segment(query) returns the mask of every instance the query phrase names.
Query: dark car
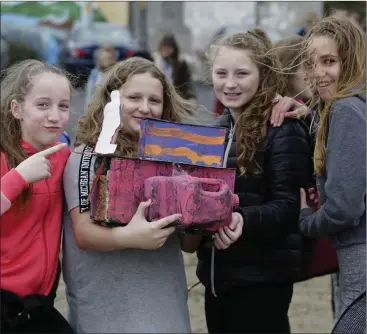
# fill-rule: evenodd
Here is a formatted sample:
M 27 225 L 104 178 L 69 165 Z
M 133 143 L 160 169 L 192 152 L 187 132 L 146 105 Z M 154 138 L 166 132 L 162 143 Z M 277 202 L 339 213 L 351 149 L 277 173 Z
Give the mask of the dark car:
M 60 64 L 66 71 L 79 77 L 84 81 L 86 80 L 91 70 L 95 67 L 96 55 L 96 51 L 101 47 L 108 45 L 115 47 L 118 54 L 118 59 L 123 60 L 133 54 L 138 47 L 137 43 L 132 36 L 128 28 L 122 26 L 105 23 L 94 23 L 89 26 L 75 26 L 71 31 L 68 38 L 65 42 L 60 53 Z
M 0 57 L 1 63 L 1 70 L 2 70 L 6 69 L 9 65 L 10 60 L 9 59 L 9 45 L 6 39 L 2 36 L 1 37 L 1 49 L 0 47 L 1 53 L 1 59 Z

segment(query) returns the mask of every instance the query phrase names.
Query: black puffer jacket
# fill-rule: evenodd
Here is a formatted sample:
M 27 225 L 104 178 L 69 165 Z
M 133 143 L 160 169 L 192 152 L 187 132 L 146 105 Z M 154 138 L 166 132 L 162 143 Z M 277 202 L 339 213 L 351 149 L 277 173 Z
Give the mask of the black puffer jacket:
M 259 150 L 255 157 L 258 162 L 262 161 L 263 176 L 241 176 L 236 179 L 235 192 L 239 195 L 240 207 L 236 210 L 244 217 L 244 224 L 243 233 L 240 239 L 225 250 L 215 250 L 214 280 L 216 293 L 235 286 L 241 286 L 257 282 L 277 281 L 284 282 L 294 281 L 300 273 L 302 260 L 302 240 L 298 225 L 298 220 L 300 209 L 300 188 L 306 186 L 310 178 L 311 146 L 307 127 L 302 121 L 294 120 L 286 120 L 281 127 L 277 128 L 269 126 L 262 150 Z M 207 247 L 208 239 L 204 239 L 197 252 L 199 261 L 197 270 L 197 274 L 200 280 L 205 286 L 210 287 L 210 279 L 211 247 Z M 227 168 L 237 168 L 235 135 L 234 137 L 227 164 Z M 233 120 L 227 109 L 219 120 L 218 125 L 229 128 Z

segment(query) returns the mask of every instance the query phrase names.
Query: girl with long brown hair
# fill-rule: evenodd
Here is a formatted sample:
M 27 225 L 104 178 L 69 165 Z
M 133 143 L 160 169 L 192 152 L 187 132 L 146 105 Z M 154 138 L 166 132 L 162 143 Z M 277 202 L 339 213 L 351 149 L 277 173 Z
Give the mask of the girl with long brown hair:
M 5 78 L 1 81 L 1 141 L 0 145 L 1 157 L 1 195 L 7 207 L 1 209 L 1 324 L 3 333 L 73 333 L 72 329 L 58 311 L 53 306 L 60 272 L 59 259 L 61 236 L 61 225 L 63 198 L 62 193 L 62 173 L 71 150 L 64 144 L 60 144 L 59 140 L 69 120 L 72 88 L 69 80 L 60 69 L 35 60 L 27 60 L 14 65 L 7 70 Z
M 307 36 L 308 62 L 308 78 L 317 91 L 321 101 L 318 111 L 319 124 L 314 155 L 314 163 L 317 180 L 317 188 L 320 198 L 320 208 L 314 212 L 307 203 L 305 191 L 301 191 L 302 196 L 300 226 L 303 233 L 311 237 L 330 236 L 332 242 L 337 251 L 339 265 L 341 313 L 366 290 L 366 118 L 365 47 L 365 34 L 360 27 L 349 19 L 327 17 L 313 27 Z M 312 201 L 315 190 L 311 189 L 309 193 Z
M 230 129 L 227 145 L 231 145 L 227 167 L 238 169 L 235 190 L 240 199 L 239 208 L 234 211 L 234 218 L 244 224 L 242 235 L 230 248 L 214 252 L 207 244 L 207 240 L 203 238 L 199 246 L 197 275 L 205 287 L 205 307 L 207 324 L 209 333 L 289 333 L 290 329 L 287 315 L 293 292 L 293 283 L 300 273 L 301 267 L 301 237 L 298 224 L 300 197 L 298 187 L 307 184 L 310 150 L 309 139 L 306 127 L 296 120 L 287 121 L 280 127 L 273 127 L 270 123 L 274 100 L 279 92 L 283 92 L 286 86 L 286 80 L 280 69 L 280 65 L 273 51 L 272 43 L 262 30 L 256 29 L 243 33 L 233 34 L 214 43 L 210 48 L 208 54 L 215 95 L 227 109 L 220 118 L 218 124 Z M 223 239 L 232 240 L 232 231 L 225 227 Z
M 195 106 L 180 97 L 166 77 L 153 62 L 142 58 L 134 57 L 118 63 L 107 72 L 105 80 L 90 102 L 86 115 L 79 121 L 76 138 L 76 148 L 69 158 L 64 175 L 64 187 L 69 213 L 65 214 L 64 263 L 64 276 L 70 313 L 71 324 L 77 332 L 92 333 L 108 333 L 112 332 L 135 333 L 186 333 L 191 331 L 187 303 L 187 287 L 179 235 L 175 232 L 175 228 L 170 225 L 178 219 L 180 215 L 172 215 L 156 221 L 148 222 L 143 211 L 151 205 L 149 201 L 141 203 L 131 221 L 125 226 L 110 228 L 94 224 L 88 211 L 80 213 L 79 190 L 79 169 L 83 147 L 94 147 L 101 132 L 105 105 L 109 102 L 111 91 L 119 91 L 122 110 L 122 126 L 116 140 L 116 155 L 120 157 L 137 157 L 140 121 L 148 117 L 178 122 L 193 121 L 195 114 Z M 89 183 L 93 183 L 95 156 L 91 161 Z M 234 224 L 239 225 L 237 239 L 242 229 L 241 224 Z M 233 242 L 222 242 L 226 248 Z

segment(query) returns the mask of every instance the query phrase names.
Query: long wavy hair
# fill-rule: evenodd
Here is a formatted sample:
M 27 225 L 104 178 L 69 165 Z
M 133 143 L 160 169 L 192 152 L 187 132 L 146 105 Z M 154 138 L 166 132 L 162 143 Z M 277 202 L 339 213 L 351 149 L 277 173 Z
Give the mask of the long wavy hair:
M 260 75 L 259 86 L 257 91 L 251 101 L 243 107 L 243 112 L 240 114 L 236 123 L 237 155 L 237 160 L 241 175 L 252 174 L 260 174 L 263 172 L 259 162 L 255 158 L 256 152 L 264 148 L 262 146 L 267 133 L 268 123 L 270 119 L 273 105 L 272 102 L 277 93 L 283 92 L 286 86 L 287 82 L 285 75 L 279 70 L 281 66 L 272 46 L 272 42 L 264 31 L 256 28 L 245 33 L 236 33 L 214 42 L 210 47 L 207 53 L 210 69 L 212 69 L 213 62 L 218 50 L 221 46 L 225 46 L 241 50 L 248 51 L 252 59 L 258 67 Z
M 180 97 L 173 86 L 167 79 L 163 72 L 151 61 L 138 57 L 133 57 L 118 63 L 106 72 L 103 83 L 99 86 L 87 107 L 87 113 L 80 118 L 77 126 L 75 146 L 83 144 L 94 147 L 96 144 L 102 128 L 104 107 L 110 100 L 110 93 L 115 90 L 119 90 L 133 75 L 148 73 L 153 77 L 159 80 L 163 87 L 163 110 L 162 119 L 167 121 L 180 122 L 189 121 L 194 119 L 196 114 L 196 106 Z M 116 142 L 117 146 L 116 152 L 116 156 L 123 157 L 134 157 L 137 153 L 137 141 L 122 129 L 118 133 Z
M 21 104 L 23 103 L 27 94 L 33 86 L 35 77 L 44 73 L 53 73 L 69 79 L 68 75 L 59 68 L 36 60 L 24 60 L 12 66 L 3 73 L 3 79 L 1 82 L 1 106 L 0 129 L 1 136 L 0 147 L 0 151 L 5 154 L 7 165 L 9 169 L 14 168 L 29 157 L 20 144 L 22 136 L 20 121 L 13 116 L 11 109 L 11 102 L 14 100 Z M 20 201 L 24 203 L 28 201 L 31 191 L 30 187 L 24 191 L 20 197 Z M 72 93 L 72 87 L 70 83 L 70 88 Z
M 366 36 L 362 29 L 351 20 L 346 18 L 331 17 L 327 17 L 311 28 L 307 36 L 307 41 L 310 42 L 313 37 L 318 37 L 322 36 L 330 38 L 334 40 L 336 44 L 341 65 L 341 71 L 337 89 L 329 101 L 323 101 L 318 109 L 319 124 L 314 155 L 314 166 L 316 175 L 320 176 L 325 175 L 326 153 L 326 145 L 328 133 L 329 121 L 333 103 L 335 100 L 363 93 L 366 93 L 366 66 Z M 311 53 L 307 58 L 306 67 L 306 73 L 309 73 L 311 82 L 316 85 L 317 78 L 313 77 L 313 72 L 315 64 Z

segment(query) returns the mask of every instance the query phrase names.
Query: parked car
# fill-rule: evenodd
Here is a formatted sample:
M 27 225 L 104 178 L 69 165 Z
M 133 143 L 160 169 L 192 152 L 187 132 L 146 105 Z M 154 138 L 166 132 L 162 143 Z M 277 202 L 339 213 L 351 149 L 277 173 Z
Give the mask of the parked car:
M 9 45 L 6 39 L 2 36 L 1 37 L 1 49 L 0 47 L 1 53 L 1 70 L 2 70 L 6 69 L 9 65 Z
M 27 24 L 14 25 L 9 22 L 1 22 L 1 32 L 2 36 L 5 36 L 7 42 L 12 45 L 18 46 L 22 45 L 26 46 L 34 52 L 36 57 L 35 58 L 52 65 L 58 65 L 60 46 L 55 36 L 52 31 L 42 27 L 31 24 L 27 25 Z M 14 60 L 17 61 L 18 57 Z
M 60 65 L 68 72 L 86 80 L 91 70 L 95 67 L 96 53 L 97 49 L 106 45 L 110 45 L 116 48 L 119 60 L 123 60 L 132 55 L 138 46 L 129 29 L 123 26 L 106 23 L 93 22 L 90 26 L 75 25 L 71 30 L 68 38 L 62 46 L 60 54 Z

